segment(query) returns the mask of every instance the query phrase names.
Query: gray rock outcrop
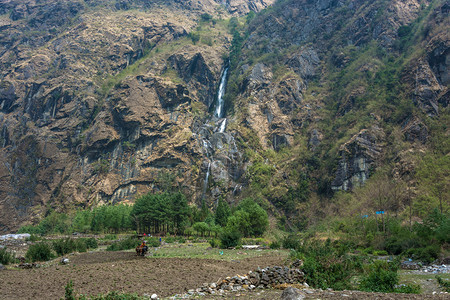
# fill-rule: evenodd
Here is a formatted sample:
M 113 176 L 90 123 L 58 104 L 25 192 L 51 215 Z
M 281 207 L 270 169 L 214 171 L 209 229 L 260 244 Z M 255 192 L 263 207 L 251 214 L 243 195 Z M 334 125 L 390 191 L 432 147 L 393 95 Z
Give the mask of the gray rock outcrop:
M 369 129 L 363 129 L 342 146 L 339 152 L 340 159 L 339 160 L 335 178 L 332 183 L 332 190 L 350 190 L 352 187 L 361 185 L 370 177 L 375 167 L 375 163 L 382 153 L 385 134 L 381 128 L 375 126 Z
M 291 287 L 287 287 L 283 292 L 280 298 L 282 300 L 301 300 L 305 298 L 305 294 L 300 291 L 299 289 Z

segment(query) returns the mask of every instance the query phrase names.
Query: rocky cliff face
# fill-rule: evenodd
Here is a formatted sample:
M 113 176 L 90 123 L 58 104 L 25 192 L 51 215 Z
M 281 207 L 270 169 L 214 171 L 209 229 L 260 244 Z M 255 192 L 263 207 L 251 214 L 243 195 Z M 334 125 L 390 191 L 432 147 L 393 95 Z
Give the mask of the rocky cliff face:
M 132 201 L 141 193 L 175 187 L 190 195 L 194 203 L 204 199 L 212 206 L 220 196 L 232 201 L 249 194 L 263 197 L 276 205 L 300 198 L 303 178 L 309 178 L 309 188 L 313 192 L 331 188 L 347 190 L 366 181 L 375 170 L 389 145 L 389 132 L 383 125 L 385 121 L 398 126 L 407 142 L 426 144 L 431 134 L 424 115 L 408 116 L 395 123 L 390 113 L 371 114 L 374 104 L 365 104 L 374 94 L 373 84 L 388 64 L 382 58 L 370 59 L 356 56 L 372 47 L 395 58 L 400 56 L 405 42 L 419 44 L 425 51 L 406 55 L 409 59 L 398 76 L 405 88 L 400 91 L 420 111 L 436 119 L 445 111 L 449 101 L 448 48 L 448 3 L 444 1 L 314 1 L 283 1 L 277 4 L 270 0 L 143 1 L 139 0 L 33 1 L 0 0 L 0 230 L 11 230 L 40 218 L 48 207 L 64 210 L 101 204 Z M 243 16 L 250 11 L 259 12 L 270 5 L 247 26 L 242 19 L 239 26 L 243 41 L 237 65 L 229 66 L 226 116 L 213 117 L 219 85 L 233 44 L 226 19 Z M 424 27 L 422 36 L 408 39 L 419 17 Z M 343 86 L 331 85 L 353 73 L 360 77 Z M 261 191 L 256 195 L 252 189 L 256 182 Z
M 389 123 L 403 133 L 403 138 L 413 149 L 416 142 L 423 145 L 427 143 L 430 133 L 420 113 L 438 118 L 440 109 L 448 107 L 448 26 L 442 22 L 448 21 L 448 3 L 444 1 L 412 1 L 381 2 L 351 1 L 285 1 L 250 24 L 250 35 L 244 45 L 241 57 L 244 58 L 235 71 L 236 93 L 235 112 L 242 133 L 249 129 L 258 136 L 259 145 L 251 147 L 259 152 L 269 149 L 279 151 L 287 145 L 291 161 L 276 159 L 267 156 L 267 160 L 275 163 L 276 175 L 269 183 L 269 187 L 259 195 L 276 204 L 280 201 L 287 203 L 291 197 L 289 193 L 303 179 L 297 174 L 308 174 L 311 188 L 315 187 L 319 192 L 327 194 L 329 190 L 350 190 L 354 187 L 363 185 L 387 160 L 395 144 L 402 141 L 392 142 L 392 127 L 387 134 L 385 124 Z M 415 108 L 408 111 L 392 104 L 393 102 L 414 103 Z M 403 68 L 396 63 L 401 60 L 399 54 L 408 57 Z M 427 50 L 420 53 L 412 51 L 417 47 Z M 383 109 L 383 104 L 390 109 Z M 385 99 L 391 99 L 384 104 Z
M 383 142 L 385 135 L 382 129 L 378 127 L 374 127 L 369 129 L 365 129 L 360 132 L 343 145 L 339 151 L 339 157 L 338 166 L 334 180 L 331 186 L 333 190 L 350 190 L 354 187 L 361 186 L 373 173 L 377 162 L 383 150 Z

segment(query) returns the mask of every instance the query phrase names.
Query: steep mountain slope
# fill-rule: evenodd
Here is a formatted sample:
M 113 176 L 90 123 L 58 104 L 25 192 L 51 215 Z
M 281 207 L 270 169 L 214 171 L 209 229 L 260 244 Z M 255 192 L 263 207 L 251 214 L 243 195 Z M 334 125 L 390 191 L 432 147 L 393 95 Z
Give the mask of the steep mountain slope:
M 158 1 L 124 0 L 113 2 L 100 0 L 80 1 L 26 1 L 0 0 L 0 111 L 0 229 L 13 230 L 25 222 L 35 222 L 51 208 L 63 211 L 102 204 L 132 201 L 143 192 L 177 188 L 189 195 L 195 204 L 205 200 L 212 208 L 220 196 L 232 202 L 248 195 L 257 198 L 276 216 L 287 215 L 292 224 L 302 227 L 339 206 L 329 202 L 334 191 L 354 189 L 355 195 L 366 193 L 358 187 L 377 174 L 404 181 L 406 187 L 416 186 L 414 193 L 426 202 L 448 199 L 448 188 L 438 195 L 425 190 L 417 174 L 427 169 L 420 165 L 420 157 L 429 155 L 432 163 L 448 166 L 449 38 L 448 1 L 288 1 L 279 1 L 257 15 L 246 13 L 261 10 L 274 2 L 258 0 L 214 1 Z M 224 115 L 214 116 L 220 81 L 227 79 Z M 445 184 L 449 174 L 444 172 L 437 182 Z
M 265 7 L 270 1 L 228 1 L 224 5 L 219 1 L 96 1 L 49 1 L 1 1 L 1 76 L 0 99 L 1 112 L 0 227 L 4 229 L 14 228 L 31 217 L 39 217 L 49 207 L 60 209 L 133 199 L 136 192 L 144 192 L 160 185 L 166 168 L 172 174 L 182 174 L 180 181 L 186 183 L 186 193 L 200 194 L 203 181 L 198 178 L 201 166 L 202 148 L 193 136 L 196 121 L 203 125 L 202 117 L 214 100 L 229 41 L 225 20 L 211 22 L 209 13 L 219 19 Z
M 248 37 L 243 44 L 242 51 L 230 79 L 228 101 L 233 102 L 236 127 L 243 135 L 252 166 L 248 172 L 249 185 L 248 196 L 258 194 L 292 217 L 301 228 L 318 217 L 338 211 L 359 211 L 364 214 L 372 210 L 388 209 L 399 213 L 412 198 L 420 198 L 432 208 L 440 202 L 448 209 L 449 189 L 444 187 L 449 179 L 448 171 L 441 174 L 439 193 L 432 196 L 420 182 L 421 157 L 430 155 L 435 164 L 438 160 L 448 170 L 448 121 L 449 83 L 448 79 L 449 35 L 448 1 L 280 1 L 250 24 Z M 375 174 L 383 177 L 389 186 L 383 194 L 367 196 L 367 191 L 357 189 Z M 344 203 L 337 196 L 330 203 L 329 196 L 335 191 L 354 189 L 354 193 L 342 196 Z M 248 142 L 253 134 L 259 137 L 256 143 Z M 402 190 L 395 195 L 387 190 Z M 404 197 L 409 189 L 414 189 L 408 197 Z M 347 196 L 355 198 L 350 205 Z M 419 213 L 423 207 L 415 209 Z M 365 189 L 375 188 L 371 185 Z

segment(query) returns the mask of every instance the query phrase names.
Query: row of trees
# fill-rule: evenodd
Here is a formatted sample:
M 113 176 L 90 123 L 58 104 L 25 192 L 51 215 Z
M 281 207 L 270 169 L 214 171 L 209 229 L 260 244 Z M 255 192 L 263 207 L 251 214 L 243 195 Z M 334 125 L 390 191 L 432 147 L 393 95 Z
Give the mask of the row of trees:
M 54 211 L 50 211 L 44 219 L 37 226 L 25 226 L 20 229 L 18 233 L 26 233 L 42 235 L 51 234 L 62 234 L 74 232 L 86 233 L 90 232 L 101 233 L 114 233 L 130 231 L 135 227 L 130 216 L 132 206 L 121 204 L 120 205 L 96 207 L 91 210 L 78 210 L 73 217 L 66 214 Z
M 136 226 L 137 232 L 156 233 L 165 232 L 182 233 L 189 223 L 188 223 L 191 210 L 188 205 L 186 197 L 182 193 L 178 192 L 179 193 L 146 194 L 137 199 L 131 211 L 131 216 Z
M 184 195 L 180 193 L 163 193 L 161 194 L 147 194 L 138 198 L 131 212 L 131 216 L 136 224 L 136 228 L 138 232 L 154 233 L 169 232 L 176 234 L 184 234 L 186 228 L 192 225 L 192 229 L 203 236 L 207 231 L 209 234 L 213 231 L 216 235 L 221 232 L 223 228 L 229 231 L 237 232 L 241 235 L 246 237 L 255 236 L 260 236 L 267 230 L 268 224 L 268 215 L 256 202 L 249 198 L 244 199 L 239 205 L 232 210 L 226 201 L 220 200 L 216 209 L 215 214 L 211 214 L 204 202 L 200 210 L 194 207 L 189 207 L 186 199 Z
M 79 210 L 72 216 L 52 211 L 36 226 L 24 226 L 18 232 L 43 235 L 47 234 L 79 232 L 84 233 L 112 233 L 127 232 L 135 230 L 139 233 L 164 234 L 169 233 L 177 235 L 191 234 L 196 233 L 203 236 L 212 234 L 216 236 L 224 231 L 234 233 L 234 236 L 243 237 L 261 236 L 266 230 L 269 224 L 267 213 L 253 200 L 249 198 L 243 200 L 237 206 L 232 208 L 224 200 L 219 200 L 214 214 L 209 210 L 204 202 L 200 208 L 189 206 L 185 195 L 179 192 L 154 194 L 148 193 L 138 198 L 133 206 L 121 204 L 112 206 L 103 206 L 87 210 Z

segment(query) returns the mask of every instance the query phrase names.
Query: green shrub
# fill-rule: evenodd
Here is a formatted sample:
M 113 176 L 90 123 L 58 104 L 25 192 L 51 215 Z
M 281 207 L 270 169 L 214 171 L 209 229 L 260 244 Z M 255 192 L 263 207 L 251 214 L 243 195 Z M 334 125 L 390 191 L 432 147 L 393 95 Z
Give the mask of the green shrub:
M 109 251 L 116 251 L 132 249 L 136 247 L 140 244 L 140 241 L 135 238 L 137 237 L 131 236 L 113 243 L 109 246 L 108 246 L 106 250 Z
M 115 234 L 108 234 L 106 235 L 101 239 L 106 240 L 115 240 L 117 239 L 117 235 Z
M 174 243 L 176 239 L 172 236 L 168 236 L 170 237 L 167 237 L 163 240 L 167 243 Z
M 216 239 L 212 238 L 214 239 L 209 240 L 209 243 L 212 248 L 216 248 L 219 247 L 220 243 L 221 242 L 217 239 Z
M 84 239 L 76 239 L 75 242 L 75 250 L 81 253 L 82 252 L 86 252 L 88 247 L 87 248 L 86 240 Z
M 363 248 L 362 253 L 366 255 L 373 254 L 374 252 L 374 251 L 373 247 L 369 247 L 364 249 Z
M 47 261 L 53 258 L 54 256 L 48 243 L 41 242 L 30 246 L 25 256 L 29 261 Z
M 450 292 L 450 281 L 442 279 L 440 276 L 436 276 L 436 278 L 438 282 L 438 284 L 442 287 L 445 292 Z
M 389 263 L 385 261 L 375 261 L 374 263 L 368 266 L 368 271 L 367 275 L 362 278 L 360 285 L 360 289 L 364 291 L 375 292 L 382 292 L 386 293 L 390 292 L 394 292 L 395 287 L 398 283 L 399 279 L 397 272 L 397 266 L 393 263 Z
M 440 246 L 438 245 L 430 245 L 426 247 L 409 249 L 406 253 L 408 255 L 412 257 L 416 260 L 418 260 L 427 263 L 431 263 L 437 259 L 439 255 L 440 251 Z
M 29 225 L 25 225 L 20 228 L 17 233 L 27 233 L 36 235 L 40 235 L 44 234 L 42 227 L 38 225 L 37 226 Z
M 35 234 L 31 234 L 30 237 L 26 238 L 26 241 L 35 242 L 39 241 L 40 240 L 42 239 L 37 235 Z
M 74 240 L 69 239 L 63 240 L 65 239 L 62 239 L 58 240 L 52 241 L 52 246 L 57 255 L 61 256 L 71 252 L 74 247 L 74 245 L 72 245 L 73 241 Z
M 282 244 L 283 248 L 288 249 L 298 249 L 300 246 L 300 240 L 298 236 L 294 234 L 290 234 L 290 235 L 284 238 L 282 242 Z
M 306 241 L 295 251 L 291 251 L 291 258 L 296 259 L 302 259 L 304 263 L 301 270 L 305 273 L 305 278 L 308 283 L 314 287 L 323 289 L 330 288 L 337 290 L 347 289 L 351 288 L 350 279 L 354 275 L 362 268 L 362 258 L 358 256 L 346 254 L 350 249 L 348 244 L 339 242 L 332 242 L 328 240 L 324 242 L 312 240 L 314 241 Z
M 62 239 L 53 241 L 52 244 L 54 251 L 60 256 L 76 251 L 81 252 L 86 252 L 88 247 L 87 244 L 87 240 L 89 239 L 77 239 L 65 238 L 67 239 Z
M 65 287 L 65 300 L 76 300 L 76 297 L 74 295 L 73 283 L 72 280 L 70 280 Z
M 384 256 L 388 255 L 388 252 L 385 250 L 375 250 L 374 252 L 373 250 L 373 255 L 378 256 Z
M 161 244 L 159 240 L 159 238 L 155 237 L 151 237 L 147 239 L 146 240 L 147 243 L 146 243 L 148 247 L 159 247 Z
M 190 32 L 188 36 L 190 37 L 194 45 L 200 40 L 200 33 L 196 32 Z
M 123 294 L 116 291 L 109 292 L 106 294 L 101 294 L 96 296 L 90 297 L 89 298 L 84 295 L 82 295 L 78 297 L 74 295 L 74 290 L 72 280 L 70 280 L 65 287 L 65 295 L 64 299 L 67 300 L 85 300 L 89 299 L 94 300 L 141 300 L 148 299 L 148 297 L 141 297 L 136 294 Z
M 15 261 L 15 259 L 14 255 L 5 248 L 0 248 L 0 263 L 4 265 L 6 265 Z
M 88 249 L 94 249 L 98 248 L 98 244 L 95 238 L 88 238 L 84 239 L 84 240 Z
M 415 294 L 419 294 L 421 293 L 421 289 L 420 285 L 407 284 L 403 284 L 398 287 L 397 286 L 394 290 L 395 293 L 400 293 Z
M 270 243 L 269 247 L 272 249 L 280 249 L 281 245 L 282 244 L 278 241 L 274 241 Z
M 201 17 L 200 15 L 202 21 L 207 22 L 209 22 L 212 18 L 212 16 L 207 13 L 203 13 L 202 15 L 201 13 Z
M 239 231 L 231 229 L 226 227 L 222 232 L 219 237 L 220 239 L 220 247 L 223 248 L 228 248 L 235 247 L 239 245 L 241 240 L 241 234 Z

